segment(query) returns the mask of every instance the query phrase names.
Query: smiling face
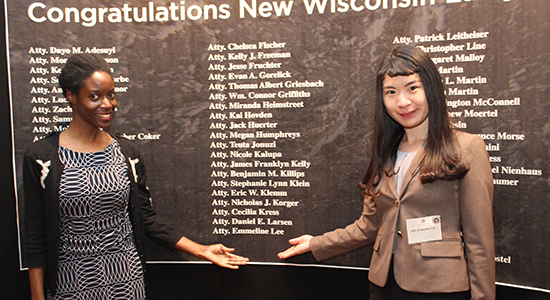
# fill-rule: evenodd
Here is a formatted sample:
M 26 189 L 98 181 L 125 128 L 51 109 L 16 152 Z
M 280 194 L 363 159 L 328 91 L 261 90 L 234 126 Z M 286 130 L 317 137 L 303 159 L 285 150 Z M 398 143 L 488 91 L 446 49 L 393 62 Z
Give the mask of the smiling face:
M 427 132 L 429 123 L 428 119 L 429 109 L 427 98 L 422 83 L 418 74 L 416 73 L 406 76 L 399 76 L 391 77 L 386 74 L 382 83 L 383 89 L 383 100 L 385 108 L 388 114 L 406 130 L 416 129 Z
M 78 124 L 86 126 L 91 126 L 95 128 L 105 128 L 110 126 L 112 117 L 117 106 L 117 102 L 115 98 L 114 85 L 114 81 L 108 73 L 99 71 L 94 73 L 83 81 L 83 86 L 79 91 L 78 96 L 67 90 L 67 97 L 72 106 L 73 112 L 73 120 L 72 124 Z

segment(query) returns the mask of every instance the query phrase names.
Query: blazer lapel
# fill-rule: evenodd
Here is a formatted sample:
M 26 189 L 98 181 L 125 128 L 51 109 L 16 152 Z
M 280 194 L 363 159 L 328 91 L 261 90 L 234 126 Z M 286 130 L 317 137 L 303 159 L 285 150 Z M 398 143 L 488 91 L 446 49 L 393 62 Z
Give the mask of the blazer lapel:
M 392 177 L 386 177 L 386 179 L 385 181 L 387 186 L 385 187 L 390 190 L 395 199 L 399 199 L 396 187 L 395 176 L 390 176 Z
M 403 199 L 404 195 L 405 194 L 412 179 L 419 173 L 420 169 L 418 168 L 421 161 L 424 156 L 425 152 L 423 147 L 418 150 L 405 174 L 403 181 L 402 189 L 400 195 L 400 199 Z M 395 182 L 392 176 L 392 181 L 394 182 L 393 186 L 395 187 Z

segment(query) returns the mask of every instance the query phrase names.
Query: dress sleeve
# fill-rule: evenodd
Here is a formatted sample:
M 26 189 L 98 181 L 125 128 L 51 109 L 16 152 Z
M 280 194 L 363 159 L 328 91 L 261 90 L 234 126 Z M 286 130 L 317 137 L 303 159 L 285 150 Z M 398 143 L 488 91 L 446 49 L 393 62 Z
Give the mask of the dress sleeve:
M 134 165 L 135 169 L 135 174 L 137 174 L 137 182 L 139 202 L 141 209 L 145 234 L 156 243 L 170 250 L 172 250 L 182 236 L 170 225 L 153 210 L 151 195 L 146 183 L 147 177 L 144 163 L 140 154 L 135 149 L 136 153 L 137 163 Z
M 47 162 L 40 161 L 46 166 L 41 167 L 37 159 L 29 147 L 25 153 L 23 161 L 24 206 L 25 208 L 25 249 L 28 267 L 32 268 L 47 267 L 47 245 L 46 222 L 45 199 L 45 190 L 43 183 L 48 174 L 47 170 Z
M 376 204 L 371 196 L 365 196 L 363 210 L 362 214 L 358 220 L 344 228 L 340 228 L 322 235 L 313 237 L 310 241 L 310 245 L 313 255 L 317 261 L 322 261 L 351 251 L 365 246 L 374 243 L 378 231 L 378 227 L 376 217 Z
M 460 204 L 462 225 L 468 268 L 472 299 L 495 299 L 496 295 L 495 286 L 495 258 L 493 211 L 493 180 L 491 168 L 484 142 L 480 137 L 470 134 L 470 138 L 461 145 L 462 153 L 462 160 L 468 164 L 470 169 L 460 183 Z

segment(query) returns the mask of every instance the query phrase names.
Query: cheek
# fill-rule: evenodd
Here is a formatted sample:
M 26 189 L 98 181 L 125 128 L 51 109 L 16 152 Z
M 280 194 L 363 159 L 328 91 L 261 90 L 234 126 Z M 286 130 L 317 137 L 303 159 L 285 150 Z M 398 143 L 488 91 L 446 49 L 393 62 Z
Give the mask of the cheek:
M 93 112 L 99 109 L 100 108 L 100 104 L 99 104 L 95 102 L 88 102 L 86 106 L 86 110 L 91 111 L 89 112 Z
M 427 110 L 429 106 L 427 101 L 425 97 L 419 97 L 416 102 L 418 107 L 423 107 Z
M 386 109 L 388 108 L 389 101 L 385 96 L 383 99 L 383 104 Z
M 385 107 L 386 112 L 390 112 L 393 106 L 393 101 L 390 100 L 385 98 L 383 101 L 384 109 Z
M 100 103 L 93 101 L 95 102 L 90 102 L 89 105 L 90 108 L 94 110 L 100 107 L 101 103 Z
M 422 105 L 423 106 L 428 107 L 427 97 L 426 96 L 424 90 L 422 93 L 418 93 L 415 98 L 418 105 Z

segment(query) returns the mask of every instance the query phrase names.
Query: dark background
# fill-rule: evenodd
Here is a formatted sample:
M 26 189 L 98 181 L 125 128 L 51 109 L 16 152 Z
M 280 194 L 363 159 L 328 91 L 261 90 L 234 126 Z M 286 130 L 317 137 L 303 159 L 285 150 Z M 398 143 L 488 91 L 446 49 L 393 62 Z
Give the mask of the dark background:
M 245 266 L 238 271 L 231 271 L 204 264 L 148 264 L 147 278 L 149 299 L 211 299 L 215 297 L 223 297 L 227 299 L 368 299 L 367 271 L 313 267 L 277 266 L 261 265 L 257 264 Z M 6 64 L 2 62 L 0 75 L 2 104 L 0 110 L 0 128 L 6 128 L 0 138 L 0 157 L 2 174 L 0 180 L 3 194 L 0 206 L 0 261 L 2 265 L 0 283 L 0 299 L 28 299 L 28 283 L 26 271 L 19 271 L 18 239 L 13 174 L 12 140 L 10 128 L 10 112 Z M 531 291 L 498 286 L 498 299 L 549 299 L 548 294 Z M 310 256 L 301 257 L 301 262 L 314 262 Z M 6 62 L 5 46 L 3 43 L 1 61 Z M 548 224 L 548 220 L 542 219 L 539 224 Z M 542 76 L 548 76 L 547 70 Z M 499 59 L 506 60 L 505 55 Z M 6 42 L 3 35 L 2 43 Z M 503 52 L 509 53 L 512 49 Z

